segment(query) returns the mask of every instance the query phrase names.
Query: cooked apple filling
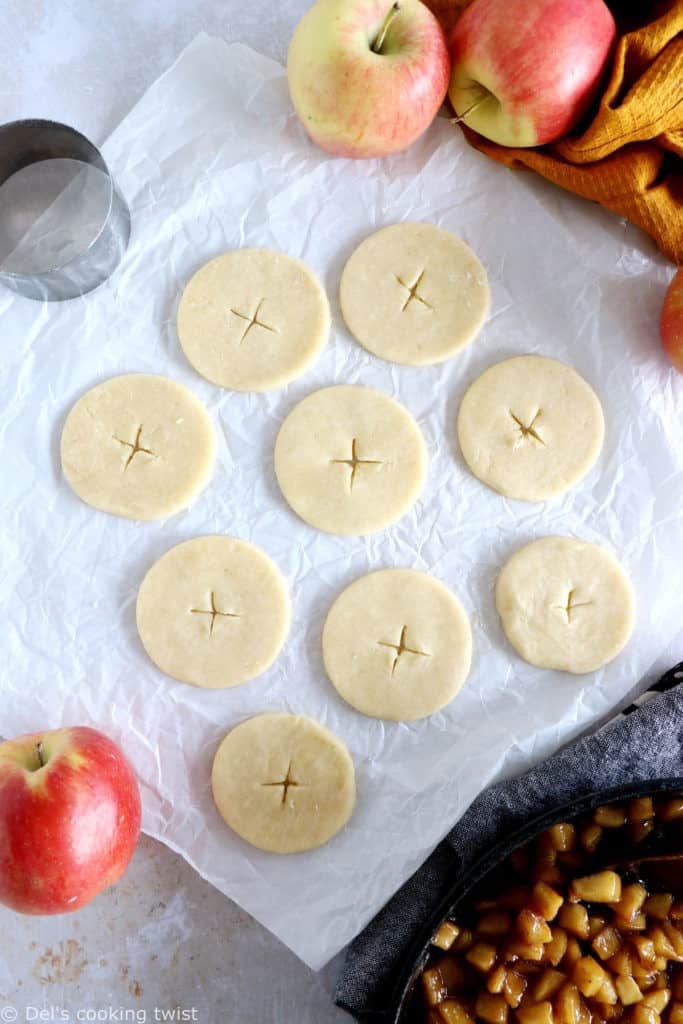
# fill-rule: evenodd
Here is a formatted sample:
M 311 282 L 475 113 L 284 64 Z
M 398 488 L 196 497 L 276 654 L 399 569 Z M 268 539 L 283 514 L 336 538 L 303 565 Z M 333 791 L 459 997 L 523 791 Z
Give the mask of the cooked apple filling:
M 531 843 L 515 851 L 500 869 L 477 886 L 454 920 L 444 920 L 432 939 L 432 950 L 416 987 L 416 1019 L 429 1024 L 590 1024 L 623 1019 L 624 1024 L 683 1024 L 683 796 L 675 795 L 656 802 L 650 797 L 640 797 L 623 804 L 602 806 L 583 819 L 553 825 Z

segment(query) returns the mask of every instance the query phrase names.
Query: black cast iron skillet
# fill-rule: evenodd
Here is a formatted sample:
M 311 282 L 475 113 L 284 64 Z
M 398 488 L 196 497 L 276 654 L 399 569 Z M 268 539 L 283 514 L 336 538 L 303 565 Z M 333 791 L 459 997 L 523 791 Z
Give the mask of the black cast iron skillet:
M 548 827 L 560 821 L 570 821 L 604 804 L 619 802 L 641 796 L 657 796 L 670 792 L 683 792 L 683 776 L 616 787 L 589 794 L 536 817 L 486 851 L 470 870 L 461 876 L 425 924 L 412 945 L 397 975 L 397 981 L 389 1006 L 379 1021 L 383 1024 L 416 1024 L 417 1019 L 411 1007 L 414 986 L 429 956 L 431 938 L 444 919 L 457 914 L 458 909 L 473 889 L 498 868 L 515 849 L 525 845 Z M 620 847 L 618 859 L 622 863 L 631 859 L 638 860 L 645 854 L 652 855 L 660 852 L 683 854 L 683 849 L 674 851 L 668 848 L 662 852 L 649 839 L 635 847 Z M 681 886 L 683 889 L 683 860 L 681 866 Z

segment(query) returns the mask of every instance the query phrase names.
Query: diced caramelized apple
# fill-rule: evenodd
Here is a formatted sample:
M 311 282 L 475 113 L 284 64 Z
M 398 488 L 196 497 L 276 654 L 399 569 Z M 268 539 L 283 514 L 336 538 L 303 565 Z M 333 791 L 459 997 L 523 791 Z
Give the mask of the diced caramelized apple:
M 670 1024 L 683 1024 L 683 1003 L 679 1002 L 673 1002 L 670 1007 L 668 1019 Z
M 633 844 L 637 844 L 643 841 L 650 833 L 654 828 L 654 820 L 647 821 L 634 822 L 629 825 L 629 836 Z
M 581 833 L 581 843 L 585 851 L 590 854 L 594 853 L 602 837 L 603 830 L 598 824 L 590 824 L 583 829 Z
M 630 953 L 626 949 L 622 948 L 609 959 L 606 965 L 610 970 L 614 974 L 625 976 L 632 976 L 632 962 Z
M 642 1005 L 642 1001 L 634 1006 L 631 1012 L 631 1020 L 632 1024 L 660 1024 L 661 1017 L 654 1008 Z
M 553 1009 L 552 1004 L 548 1001 L 544 1001 L 518 1009 L 515 1014 L 520 1024 L 553 1024 Z
M 582 956 L 573 966 L 572 979 L 581 994 L 586 997 L 595 997 L 605 982 L 609 980 L 609 975 L 592 956 Z
M 616 989 L 609 975 L 607 979 L 603 984 L 598 992 L 594 997 L 596 1002 L 608 1005 L 615 1005 L 618 1000 Z
M 462 985 L 464 978 L 464 972 L 460 961 L 453 956 L 449 955 L 440 959 L 437 965 L 448 994 L 453 994 Z
M 642 999 L 643 994 L 634 979 L 630 977 L 617 976 L 615 979 L 615 986 L 619 999 L 624 1006 L 628 1006 L 638 1002 Z
M 544 958 L 554 967 L 559 965 L 566 952 L 568 939 L 566 931 L 558 926 L 551 926 L 551 932 L 552 938 L 544 947 Z
M 491 993 L 498 994 L 503 992 L 507 971 L 506 967 L 502 964 L 493 968 L 488 975 L 486 982 L 487 990 Z
M 573 904 L 565 903 L 560 909 L 558 917 L 558 923 L 562 927 L 569 933 L 581 939 L 587 939 L 589 936 L 589 929 L 588 912 L 585 906 L 577 903 Z
M 618 828 L 624 825 L 626 821 L 626 813 L 622 807 L 609 805 L 598 807 L 594 813 L 594 822 L 598 825 L 604 828 Z
M 539 880 L 533 888 L 531 896 L 531 908 L 547 922 L 554 920 L 560 908 L 564 902 L 564 898 L 558 892 L 545 882 Z
M 539 862 L 534 869 L 534 882 L 543 882 L 550 886 L 560 886 L 564 881 L 564 875 L 559 866 L 555 863 Z
M 506 1024 L 508 1016 L 508 1005 L 502 995 L 489 993 L 485 991 L 481 991 L 477 997 L 475 1005 L 475 1014 L 477 1018 L 484 1021 L 488 1024 Z
M 446 921 L 442 923 L 432 939 L 432 944 L 437 947 L 445 951 L 449 950 L 460 933 L 459 927 L 451 921 Z
M 474 1024 L 474 1020 L 464 1004 L 454 999 L 448 999 L 441 1003 L 438 1011 L 444 1024 Z
M 623 886 L 621 896 L 613 910 L 623 921 L 630 921 L 635 915 L 639 913 L 647 897 L 647 890 L 640 883 L 636 883 Z
M 671 998 L 671 991 L 667 988 L 661 988 L 653 991 L 645 995 L 641 1001 L 644 1006 L 652 1007 L 661 1015 L 668 1005 Z
M 582 958 L 583 954 L 581 947 L 577 939 L 573 936 L 569 936 L 567 940 L 567 946 L 562 965 L 564 967 L 565 967 L 569 972 L 575 963 Z
M 472 931 L 467 928 L 463 928 L 453 944 L 452 948 L 458 951 L 463 951 L 467 949 L 471 946 L 474 939 Z
M 662 957 L 667 960 L 676 958 L 676 950 L 669 940 L 661 926 L 655 926 L 649 930 L 649 936 L 652 941 L 657 958 Z M 666 963 L 664 969 L 666 968 Z
M 527 960 L 535 962 L 540 962 L 544 957 L 544 948 L 542 944 L 530 944 L 514 939 L 505 948 L 504 955 L 505 959 L 513 960 Z
M 533 999 L 537 1002 L 542 1002 L 549 999 L 552 999 L 566 981 L 566 977 L 563 972 L 550 968 L 543 971 L 539 976 L 533 987 L 532 993 Z
M 574 849 L 576 842 L 576 829 L 574 825 L 570 823 L 559 823 L 547 829 L 546 834 L 552 847 L 559 852 L 567 852 Z
M 604 917 L 594 915 L 589 917 L 588 921 L 589 929 L 589 939 L 592 939 L 606 926 L 607 922 Z
M 592 943 L 592 948 L 601 960 L 606 961 L 615 955 L 621 947 L 621 940 L 618 932 L 612 925 L 606 926 L 594 936 Z
M 438 968 L 431 967 L 423 971 L 421 978 L 424 998 L 427 1004 L 431 1006 L 439 1004 L 447 995 L 447 991 L 440 972 Z
M 659 810 L 659 816 L 662 822 L 666 823 L 683 818 L 683 796 L 677 796 L 668 800 Z
M 476 942 L 465 955 L 465 959 L 473 966 L 484 973 L 488 973 L 494 965 L 496 958 L 496 950 L 494 946 L 484 942 Z
M 641 797 L 632 799 L 629 804 L 628 811 L 628 819 L 632 822 L 644 821 L 654 818 L 654 805 L 651 797 Z
M 512 920 L 511 916 L 508 912 L 501 910 L 489 910 L 481 915 L 477 924 L 477 930 L 480 935 L 491 937 L 498 937 L 506 934 L 512 929 Z
M 666 920 L 669 916 L 673 902 L 673 895 L 669 893 L 657 893 L 648 897 L 643 904 L 643 912 L 647 915 L 662 920 Z
M 440 1015 L 437 1008 L 430 1008 L 427 1012 L 425 1019 L 425 1024 L 443 1024 L 443 1019 Z
M 500 906 L 512 911 L 517 912 L 522 909 L 528 904 L 530 896 L 530 890 L 527 886 L 519 885 L 514 885 L 505 891 L 500 898 Z
M 503 995 L 507 1004 L 510 1008 L 515 1009 L 519 1006 L 525 993 L 528 983 L 526 978 L 514 971 L 510 970 L 506 974 L 503 989 Z
M 570 983 L 565 983 L 560 990 L 556 997 L 554 1005 L 555 1013 L 555 1020 L 556 1024 L 582 1024 L 582 1001 L 578 990 L 574 984 Z
M 607 903 L 615 903 L 620 901 L 622 896 L 622 887 L 620 875 L 611 870 L 605 870 L 592 875 L 576 878 L 572 882 L 570 888 L 571 896 L 575 899 L 588 902 Z
M 551 941 L 552 935 L 551 930 L 544 918 L 529 909 L 525 909 L 520 912 L 516 920 L 516 928 L 519 935 L 523 942 L 531 945 L 544 944 Z
M 630 941 L 638 957 L 640 963 L 645 969 L 653 966 L 657 955 L 655 949 L 653 941 L 645 936 L 637 935 L 631 937 Z
M 683 959 L 683 934 L 677 927 L 667 920 L 662 922 L 662 929 L 673 947 L 674 948 L 677 959 Z

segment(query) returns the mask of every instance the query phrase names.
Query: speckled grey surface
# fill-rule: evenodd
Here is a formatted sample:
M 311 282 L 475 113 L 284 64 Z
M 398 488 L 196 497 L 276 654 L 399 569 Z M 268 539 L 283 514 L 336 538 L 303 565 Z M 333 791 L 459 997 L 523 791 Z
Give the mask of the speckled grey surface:
M 76 1020 L 79 1009 L 82 1019 L 155 1020 L 154 1008 L 171 1009 L 179 1005 L 195 1015 L 184 1018 L 229 1024 L 339 1024 L 349 1018 L 331 1005 L 336 963 L 315 976 L 267 932 L 199 878 L 178 856 L 150 839 L 143 839 L 124 881 L 89 907 L 71 916 L 48 919 L 22 918 L 0 907 L 0 1020 Z M 201 30 L 235 41 L 242 41 L 277 59 L 283 59 L 293 27 L 308 4 L 307 0 L 2 0 L 0 7 L 0 121 L 36 115 L 73 123 L 100 144 L 145 90 L 170 65 L 184 46 Z M 648 676 L 654 679 L 681 649 L 678 642 L 666 651 Z M 85 1015 L 88 1010 L 101 1012 L 99 1018 Z

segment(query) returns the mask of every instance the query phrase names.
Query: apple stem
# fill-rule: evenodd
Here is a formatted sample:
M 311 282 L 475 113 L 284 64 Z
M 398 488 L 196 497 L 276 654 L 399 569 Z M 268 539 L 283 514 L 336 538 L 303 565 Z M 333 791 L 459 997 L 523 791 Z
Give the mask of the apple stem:
M 468 116 L 472 113 L 489 97 L 490 93 L 487 93 L 478 99 L 465 110 L 462 114 L 450 119 L 451 124 L 458 124 L 463 122 L 467 116 Z
M 42 741 L 39 741 L 36 747 L 38 760 L 40 769 L 45 765 L 43 755 L 43 745 Z
M 371 50 L 376 53 L 380 54 L 389 28 L 394 19 L 398 14 L 400 10 L 400 2 L 395 2 L 388 11 L 374 40 L 371 45 Z

